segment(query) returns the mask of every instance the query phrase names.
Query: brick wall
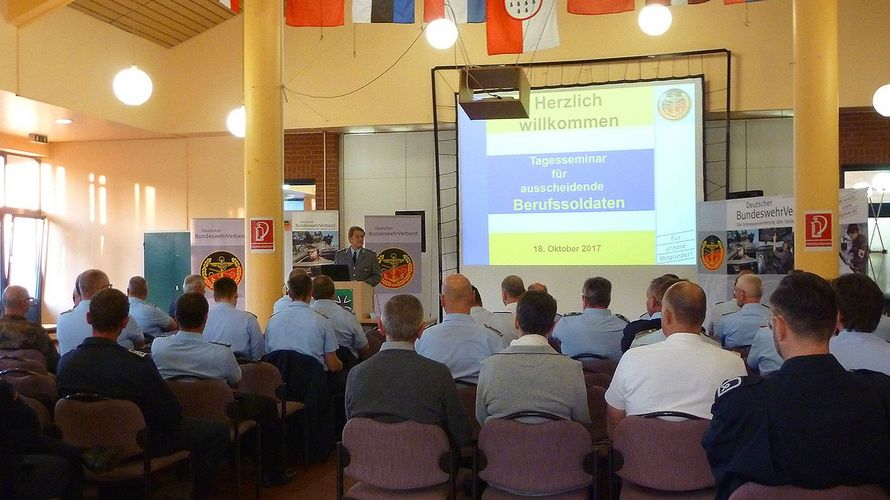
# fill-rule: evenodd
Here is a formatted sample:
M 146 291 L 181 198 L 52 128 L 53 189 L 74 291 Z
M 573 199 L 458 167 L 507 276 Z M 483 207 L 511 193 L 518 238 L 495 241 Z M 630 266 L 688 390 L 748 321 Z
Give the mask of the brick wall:
M 839 127 L 840 165 L 865 165 L 890 164 L 890 118 L 881 116 L 872 108 L 846 108 L 840 110 L 839 121 Z
M 339 210 L 339 191 L 340 134 L 329 132 L 313 132 L 311 133 L 285 133 L 284 138 L 284 179 L 305 179 L 314 180 L 316 187 L 316 208 L 320 210 Z

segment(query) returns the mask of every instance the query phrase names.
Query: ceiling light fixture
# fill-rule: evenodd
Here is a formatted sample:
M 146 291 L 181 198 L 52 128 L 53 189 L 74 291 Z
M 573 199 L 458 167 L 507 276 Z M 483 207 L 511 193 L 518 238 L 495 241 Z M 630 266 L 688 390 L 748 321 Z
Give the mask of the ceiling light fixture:
M 890 117 L 890 84 L 885 84 L 876 90 L 873 96 L 873 106 L 878 113 L 886 117 Z
M 664 5 L 660 4 L 651 4 L 645 6 L 640 12 L 638 19 L 638 23 L 642 31 L 650 36 L 659 36 L 665 33 L 670 27 L 672 23 L 672 15 L 670 9 Z
M 59 118 L 55 120 L 55 123 L 59 125 L 68 125 L 74 122 L 72 121 L 74 120 L 67 118 Z
M 246 111 L 243 105 L 231 111 L 228 115 L 226 121 L 226 125 L 231 134 L 240 138 L 244 138 L 246 134 Z
M 452 20 L 445 18 L 441 18 L 432 21 L 427 25 L 425 35 L 428 42 L 435 49 L 443 50 L 451 48 L 458 38 L 458 29 L 456 25 Z

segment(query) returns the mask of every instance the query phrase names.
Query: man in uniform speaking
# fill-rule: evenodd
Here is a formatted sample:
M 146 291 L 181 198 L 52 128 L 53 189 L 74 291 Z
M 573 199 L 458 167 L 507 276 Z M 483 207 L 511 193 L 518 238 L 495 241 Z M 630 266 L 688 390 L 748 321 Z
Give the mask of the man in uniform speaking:
M 379 266 L 376 253 L 368 249 L 363 248 L 365 231 L 360 226 L 351 226 L 348 231 L 349 247 L 339 251 L 335 255 L 334 264 L 348 266 L 351 280 L 356 281 L 363 281 L 372 286 L 376 286 L 381 281 L 382 275 Z

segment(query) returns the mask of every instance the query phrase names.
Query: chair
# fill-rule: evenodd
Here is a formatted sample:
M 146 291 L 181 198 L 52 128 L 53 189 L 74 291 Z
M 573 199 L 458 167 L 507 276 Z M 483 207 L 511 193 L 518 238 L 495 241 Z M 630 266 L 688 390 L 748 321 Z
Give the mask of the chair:
M 10 368 L 0 371 L 0 377 L 14 387 L 19 394 L 36 399 L 45 405 L 49 410 L 53 409 L 58 399 L 58 394 L 55 377 L 47 374 L 42 374 L 29 370 L 21 368 Z
M 280 405 L 279 416 L 281 427 L 281 442 L 286 444 L 286 418 L 304 409 L 306 405 L 297 401 L 289 401 L 285 400 L 286 388 L 279 370 L 273 365 L 266 362 L 254 362 L 241 365 L 242 377 L 239 386 L 239 392 L 260 395 L 271 399 Z M 308 456 L 308 436 L 304 435 L 303 446 L 305 455 Z M 286 454 L 284 460 L 286 465 Z
M 231 389 L 225 381 L 220 379 L 203 379 L 192 377 L 184 376 L 164 380 L 182 407 L 184 416 L 222 422 L 230 425 L 230 439 L 234 444 L 235 450 L 236 496 L 240 499 L 241 467 L 240 437 L 252 428 L 256 427 L 256 423 L 252 421 L 241 421 L 239 407 Z M 259 486 L 262 481 L 262 472 L 260 456 L 261 445 L 258 433 L 255 451 L 257 493 L 259 497 Z
M 52 417 L 50 411 L 45 404 L 33 398 L 27 396 L 19 395 L 20 399 L 33 409 L 36 415 L 40 424 L 41 430 L 46 431 L 52 424 Z
M 616 360 L 608 359 L 596 354 L 581 354 L 573 357 L 573 359 L 579 360 L 582 364 L 582 368 L 585 373 L 598 373 L 607 374 L 611 380 L 611 378 L 614 374 L 618 363 Z
M 476 407 L 476 403 L 477 385 L 469 383 L 460 382 L 456 384 L 459 399 L 470 421 L 472 432 L 472 441 L 476 440 L 481 429 L 481 426 L 477 420 L 475 411 Z
M 0 349 L 0 370 L 18 367 L 33 371 L 42 374 L 48 374 L 46 359 L 42 353 L 35 349 Z
M 691 415 L 674 412 L 659 412 L 641 416 L 627 416 L 619 423 L 613 435 L 613 445 L 618 476 L 622 479 L 621 499 L 648 499 L 664 497 L 691 499 L 713 499 L 715 495 L 715 482 L 705 451 L 701 445 L 702 438 L 711 422 Z M 666 416 L 683 417 L 687 420 L 670 421 L 657 418 Z
M 600 386 L 587 386 L 587 393 L 588 407 L 591 424 L 587 427 L 590 434 L 591 441 L 595 443 L 608 440 L 608 435 L 606 423 L 606 409 L 607 405 L 604 397 L 606 389 Z
M 593 373 L 585 371 L 584 370 L 583 375 L 585 382 L 586 387 L 590 387 L 597 386 L 607 390 L 611 382 L 612 377 L 605 373 Z
M 368 357 L 375 355 L 380 349 L 382 345 L 385 340 L 385 336 L 381 333 L 379 329 L 375 327 L 365 333 L 368 341 L 369 351 Z
M 588 431 L 581 424 L 552 415 L 538 412 L 523 412 L 499 419 L 489 419 L 483 426 L 479 435 L 477 454 L 474 461 L 474 471 L 480 479 L 484 480 L 489 484 L 481 498 L 520 498 L 524 496 L 538 496 L 557 495 L 561 498 L 588 498 L 588 490 L 596 473 L 596 462 Z M 537 424 L 519 422 L 517 418 L 535 417 L 550 420 Z
M 146 424 L 142 412 L 135 403 L 125 400 L 108 399 L 92 394 L 75 394 L 59 400 L 55 407 L 55 420 L 62 433 L 64 441 L 72 446 L 88 448 L 97 447 L 108 447 L 120 449 L 120 463 L 110 471 L 99 473 L 86 470 L 84 475 L 87 480 L 99 482 L 114 482 L 142 477 L 146 498 L 150 497 L 152 471 L 162 469 L 189 458 L 188 451 L 178 451 L 166 456 L 152 458 Z
M 444 430 L 437 425 L 406 421 L 394 423 L 383 423 L 370 418 L 359 417 L 348 420 L 343 431 L 343 440 L 337 446 L 337 500 L 344 498 L 344 474 L 358 481 L 346 494 L 351 499 L 385 498 L 430 499 L 455 498 L 456 453 L 450 446 L 448 437 Z
M 846 486 L 840 486 L 824 489 L 808 489 L 792 485 L 772 486 L 767 486 L 755 483 L 746 483 L 731 493 L 730 500 L 758 500 L 766 498 L 773 500 L 887 500 L 890 496 L 884 489 L 876 485 Z

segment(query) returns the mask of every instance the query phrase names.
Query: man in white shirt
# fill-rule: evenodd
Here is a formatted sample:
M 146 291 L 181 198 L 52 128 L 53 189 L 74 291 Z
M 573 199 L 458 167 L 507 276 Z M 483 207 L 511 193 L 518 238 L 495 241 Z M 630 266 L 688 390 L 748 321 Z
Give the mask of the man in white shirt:
M 493 313 L 484 308 L 481 295 L 476 287 L 472 286 L 474 297 L 473 305 L 470 310 L 470 316 L 478 323 L 488 328 L 494 335 L 498 337 L 504 347 L 508 347 L 512 341 L 519 337 L 519 331 L 514 327 L 515 321 L 512 321 L 512 315 L 508 313 L 498 314 Z
M 711 419 L 711 408 L 717 388 L 727 379 L 747 375 L 744 364 L 738 355 L 704 342 L 699 335 L 706 310 L 706 299 L 704 291 L 694 283 L 683 281 L 671 286 L 664 295 L 662 302 L 662 328 L 667 338 L 662 342 L 629 350 L 622 357 L 605 396 L 607 404 L 607 422 L 610 433 L 626 415 L 638 415 L 661 411 L 673 411 Z
M 829 350 L 846 370 L 866 369 L 890 375 L 890 344 L 874 334 L 882 315 L 883 303 L 883 294 L 875 282 L 865 274 L 854 273 L 841 276 L 833 280 L 831 284 L 837 296 L 839 314 L 840 332 L 829 340 Z
M 513 275 L 509 275 L 503 279 L 501 284 L 502 294 L 502 300 L 504 304 L 504 309 L 512 314 L 514 321 L 515 319 L 517 304 L 520 296 L 526 291 L 523 281 L 519 276 Z

